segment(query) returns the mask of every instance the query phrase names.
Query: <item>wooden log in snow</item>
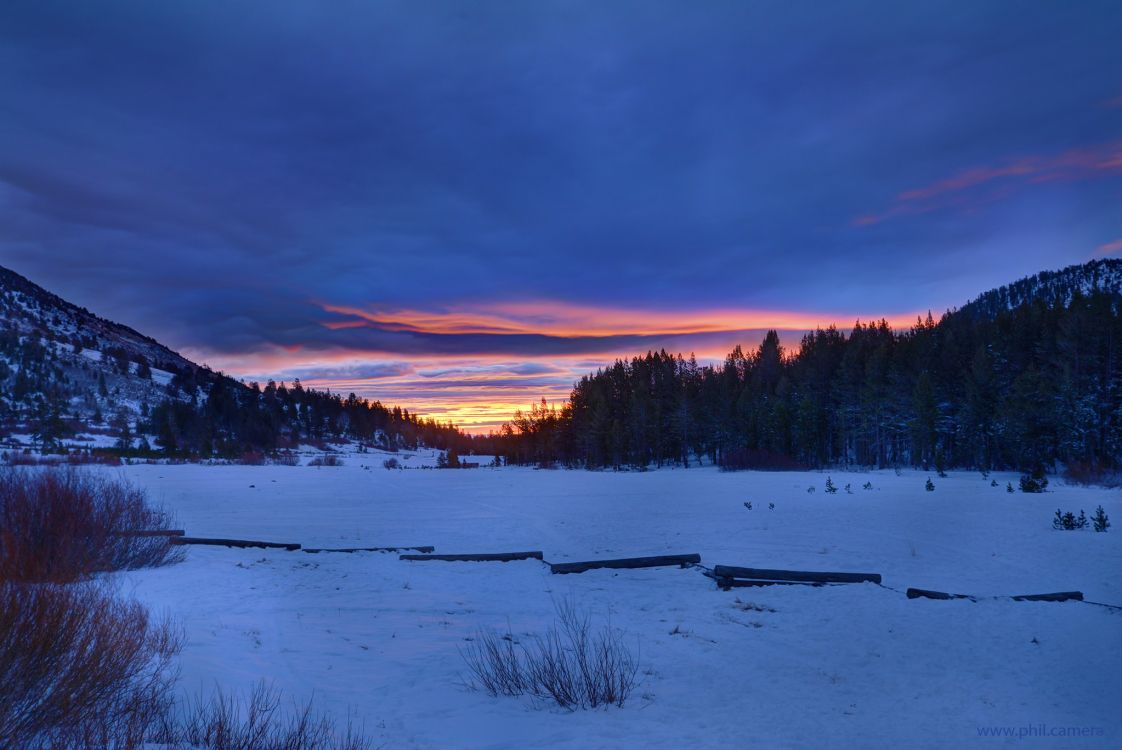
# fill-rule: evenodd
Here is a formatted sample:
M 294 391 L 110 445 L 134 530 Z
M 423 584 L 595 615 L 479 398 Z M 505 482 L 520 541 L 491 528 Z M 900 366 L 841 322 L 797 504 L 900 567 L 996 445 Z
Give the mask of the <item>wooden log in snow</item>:
M 307 548 L 303 549 L 304 552 L 313 554 L 320 553 L 343 553 L 366 552 L 391 552 L 414 551 L 424 553 L 431 553 L 436 549 L 432 546 L 417 546 L 407 547 L 371 547 L 349 548 Z
M 716 578 L 717 585 L 723 589 L 755 587 L 791 585 L 797 585 L 817 587 L 831 585 L 825 583 L 809 581 L 782 581 L 747 579 Z
M 543 553 L 539 551 L 528 551 L 524 552 L 494 553 L 459 554 L 427 554 L 423 555 L 411 554 L 404 554 L 399 556 L 399 560 L 422 561 L 428 560 L 445 561 L 495 561 L 504 562 L 531 559 L 543 560 Z
M 1008 597 L 987 597 L 991 598 L 1007 598 L 1017 601 L 1047 601 L 1051 602 L 1076 601 L 1083 601 L 1083 592 L 1074 591 L 1072 592 L 1061 592 L 1012 596 Z M 914 588 L 908 588 L 906 594 L 909 599 L 926 598 L 938 600 L 967 599 L 975 602 L 984 597 L 979 597 L 968 595 L 918 589 Z
M 172 545 L 206 545 L 248 548 L 277 548 L 292 551 L 299 550 L 302 545 L 295 543 L 283 543 L 252 540 L 187 537 L 171 537 L 169 540 Z
M 1060 592 L 1040 594 L 1024 595 L 1013 596 L 1012 599 L 1016 601 L 1039 601 L 1060 602 L 1072 600 L 1077 601 L 1083 601 L 1083 596 L 1082 592 L 1076 591 L 1070 592 Z
M 911 588 L 906 589 L 906 595 L 908 599 L 925 598 L 937 600 L 966 599 L 974 600 L 972 596 L 936 591 Z
M 558 574 L 580 573 L 589 570 L 602 568 L 621 569 L 634 569 L 676 565 L 682 567 L 692 564 L 700 563 L 701 558 L 699 554 L 672 555 L 654 556 L 551 564 L 551 573 Z
M 158 530 L 127 530 L 113 533 L 117 536 L 136 537 L 150 537 L 173 536 L 182 537 L 185 535 L 185 531 L 181 529 L 168 529 Z
M 713 568 L 713 575 L 719 579 L 745 579 L 780 582 L 821 583 L 859 583 L 864 582 L 881 583 L 881 574 L 872 573 L 828 572 L 798 571 L 750 568 L 718 565 Z

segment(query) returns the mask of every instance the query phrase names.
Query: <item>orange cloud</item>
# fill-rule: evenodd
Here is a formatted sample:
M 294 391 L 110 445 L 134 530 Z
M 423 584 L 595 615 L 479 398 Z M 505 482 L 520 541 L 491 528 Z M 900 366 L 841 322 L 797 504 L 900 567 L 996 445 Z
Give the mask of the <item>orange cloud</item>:
M 368 326 L 391 330 L 453 335 L 468 334 L 533 334 L 567 338 L 588 337 L 598 340 L 594 352 L 574 342 L 575 350 L 564 354 L 533 352 L 441 355 L 413 354 L 354 348 L 354 342 L 331 349 L 331 338 L 318 340 L 326 349 L 275 347 L 267 351 L 222 355 L 211 352 L 185 351 L 188 356 L 246 380 L 301 380 L 305 385 L 344 394 L 350 393 L 406 408 L 419 416 L 452 422 L 469 432 L 485 433 L 508 421 L 516 409 L 525 410 L 542 398 L 559 405 L 567 400 L 573 384 L 582 376 L 612 362 L 644 353 L 648 346 L 624 339 L 614 343 L 610 337 L 651 336 L 650 348 L 665 347 L 674 353 L 694 351 L 700 362 L 719 362 L 738 342 L 751 349 L 763 336 L 744 332 L 778 328 L 789 350 L 796 348 L 800 332 L 832 324 L 848 327 L 855 318 L 871 319 L 875 316 L 723 308 L 687 311 L 612 308 L 546 300 L 464 305 L 444 310 L 372 310 L 336 305 L 323 305 L 323 309 L 346 318 L 324 324 L 329 331 Z M 914 324 L 916 313 L 891 317 L 888 322 L 899 329 Z
M 979 202 L 985 202 L 985 196 L 979 201 L 976 192 L 968 200 L 963 194 L 993 184 L 999 184 L 1003 189 L 988 198 L 1007 198 L 1011 181 L 1014 186 L 1019 182 L 1033 184 L 1062 181 L 1076 181 L 1122 173 L 1122 140 L 1087 148 L 1073 149 L 1049 156 L 1032 155 L 1014 159 L 998 165 L 987 165 L 967 169 L 926 186 L 906 190 L 897 195 L 892 206 L 882 212 L 854 217 L 853 224 L 857 226 L 870 226 L 901 215 L 919 214 L 956 206 L 974 207 Z
M 441 311 L 425 311 L 404 309 L 372 310 L 328 304 L 321 305 L 325 311 L 350 316 L 350 320 L 326 323 L 329 328 L 352 328 L 366 323 L 383 330 L 452 335 L 461 334 L 532 334 L 566 338 L 623 336 L 684 335 L 766 329 L 793 330 L 808 330 L 840 321 L 851 321 L 855 316 L 838 313 L 809 313 L 747 309 L 721 309 L 690 311 L 615 308 L 581 305 L 559 301 L 528 301 L 522 302 L 463 305 Z M 910 325 L 916 316 L 912 314 L 888 321 L 893 325 Z

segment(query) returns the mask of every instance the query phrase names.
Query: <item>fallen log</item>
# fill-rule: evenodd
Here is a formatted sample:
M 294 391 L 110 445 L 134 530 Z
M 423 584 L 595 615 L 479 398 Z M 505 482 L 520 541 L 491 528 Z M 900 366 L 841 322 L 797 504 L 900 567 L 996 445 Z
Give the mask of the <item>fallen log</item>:
M 422 561 L 428 560 L 447 561 L 497 561 L 502 562 L 531 559 L 543 560 L 543 553 L 539 551 L 528 551 L 524 552 L 494 553 L 460 554 L 421 554 L 403 554 L 399 556 L 399 560 Z
M 923 598 L 938 600 L 965 599 L 975 600 L 973 596 L 958 594 L 912 588 L 908 588 L 905 593 L 908 599 Z
M 1072 600 L 1079 601 L 1083 601 L 1083 596 L 1082 592 L 1076 591 L 1070 592 L 1061 592 L 1026 595 L 1019 595 L 1011 597 L 1015 601 L 1040 601 L 1059 602 Z
M 434 551 L 435 547 L 431 546 L 417 546 L 413 547 L 369 547 L 347 548 L 303 548 L 304 552 L 313 554 L 322 553 L 343 553 L 366 552 L 399 552 L 409 550 L 424 553 L 430 553 Z
M 550 564 L 551 573 L 560 574 L 579 573 L 594 569 L 606 568 L 617 569 L 634 569 L 676 565 L 682 567 L 700 563 L 700 554 L 682 554 L 680 555 L 670 555 L 642 557 Z
M 871 573 L 827 572 L 798 571 L 750 568 L 719 565 L 713 567 L 713 575 L 719 579 L 745 579 L 780 582 L 824 583 L 859 583 L 864 582 L 881 583 L 881 574 Z
M 716 578 L 717 585 L 723 589 L 755 587 L 790 585 L 795 586 L 801 585 L 804 586 L 819 587 L 829 585 L 835 585 L 820 582 L 806 581 L 784 581 L 764 580 L 746 579 Z
M 277 548 L 292 551 L 299 550 L 302 545 L 295 543 L 283 543 L 251 540 L 187 537 L 171 537 L 169 540 L 172 545 L 207 545 L 246 548 Z
M 181 529 L 168 529 L 158 530 L 126 530 L 112 533 L 116 536 L 135 537 L 150 537 L 173 536 L 181 537 L 185 535 L 185 531 Z
M 1008 596 L 984 597 L 927 590 L 908 588 L 905 595 L 910 599 L 925 598 L 939 600 L 964 599 L 976 602 L 985 598 L 1011 599 L 1015 601 L 1039 601 L 1060 602 L 1072 600 L 1077 601 L 1083 601 L 1083 593 L 1078 591 Z

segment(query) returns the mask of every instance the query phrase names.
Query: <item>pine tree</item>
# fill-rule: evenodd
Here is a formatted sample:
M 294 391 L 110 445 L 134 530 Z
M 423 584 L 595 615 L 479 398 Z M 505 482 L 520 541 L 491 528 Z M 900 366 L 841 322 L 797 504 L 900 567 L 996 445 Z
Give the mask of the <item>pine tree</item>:
M 1110 527 L 1109 518 L 1100 504 L 1091 518 L 1093 525 L 1094 531 L 1099 532 L 1104 532 Z
M 832 483 L 832 478 L 828 476 L 825 487 L 825 490 L 827 493 L 834 494 L 837 492 L 837 487 Z
M 934 491 L 935 486 L 930 477 L 928 477 L 926 481 L 925 486 L 926 491 Z

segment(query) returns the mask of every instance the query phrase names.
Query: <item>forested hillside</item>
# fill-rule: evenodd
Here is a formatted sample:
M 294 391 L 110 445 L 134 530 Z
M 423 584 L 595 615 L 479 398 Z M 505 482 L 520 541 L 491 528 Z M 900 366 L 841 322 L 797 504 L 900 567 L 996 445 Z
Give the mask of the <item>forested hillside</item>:
M 120 454 L 237 457 L 249 452 L 272 452 L 307 442 L 357 440 L 391 449 L 427 446 L 470 452 L 472 440 L 452 426 L 421 419 L 404 409 L 384 407 L 381 403 L 284 384 L 248 385 L 190 361 L 152 339 L 122 325 L 104 319 L 45 290 L 12 271 L 0 267 L 0 436 L 29 435 L 39 449 L 56 450 L 65 442 L 111 450 Z
M 893 331 L 885 322 L 857 323 L 849 333 L 832 328 L 807 333 L 794 349 L 786 349 L 773 330 L 754 352 L 735 348 L 722 363 L 711 366 L 662 351 L 620 362 L 579 380 L 564 408 L 535 407 L 504 426 L 497 449 L 511 462 L 616 467 L 690 463 L 701 456 L 728 468 L 816 467 L 834 465 L 1012 468 L 1028 471 L 1053 470 L 1058 462 L 1095 471 L 1122 466 L 1122 260 L 1102 260 L 1052 273 L 1043 273 L 985 294 L 936 322 L 930 315 L 905 331 Z

